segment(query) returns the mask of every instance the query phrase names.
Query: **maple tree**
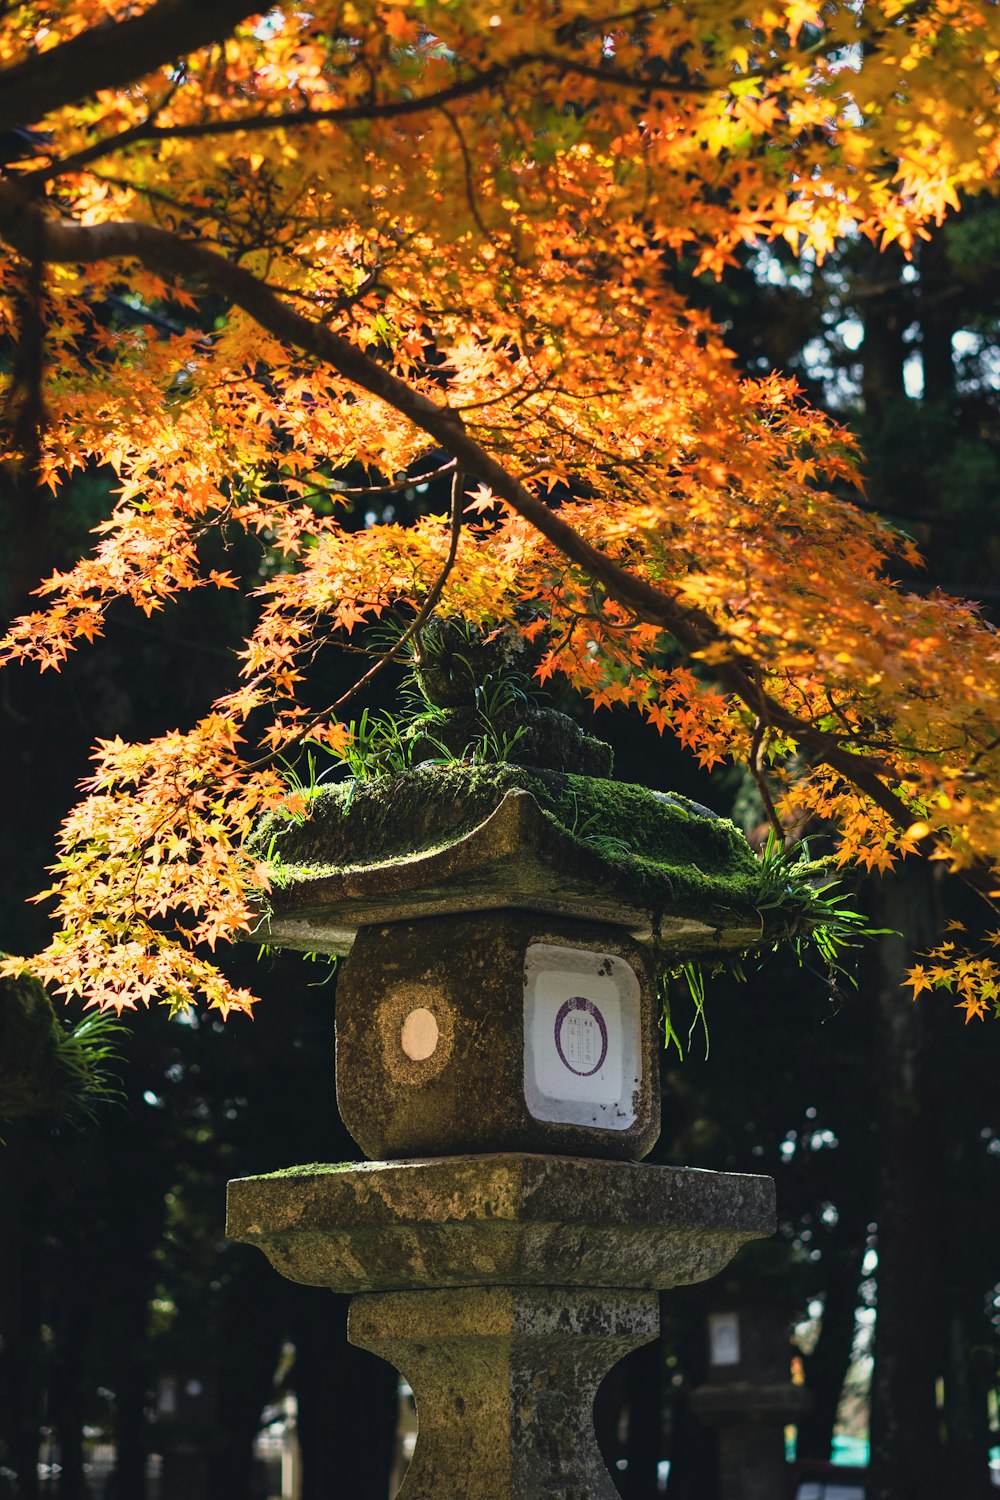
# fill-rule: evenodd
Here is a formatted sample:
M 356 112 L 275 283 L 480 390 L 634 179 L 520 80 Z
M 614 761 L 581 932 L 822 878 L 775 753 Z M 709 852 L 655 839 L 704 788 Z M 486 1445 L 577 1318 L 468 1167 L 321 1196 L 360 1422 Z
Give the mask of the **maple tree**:
M 87 795 L 65 821 L 53 887 L 60 930 L 30 967 L 64 992 L 121 1008 L 156 998 L 247 1010 L 253 997 L 229 984 L 205 952 L 249 929 L 269 872 L 245 838 L 264 810 L 302 808 L 278 761 L 308 739 L 341 751 L 349 739 L 343 700 L 319 711 L 308 697 L 308 667 L 321 650 L 401 605 L 512 625 L 537 642 L 541 679 L 558 672 L 597 704 L 630 703 L 709 765 L 733 757 L 749 764 L 776 823 L 835 823 L 839 861 L 885 870 L 903 855 L 942 858 L 996 896 L 1000 658 L 993 630 L 959 599 L 909 592 L 892 578 L 920 561 L 908 539 L 850 502 L 861 464 L 848 433 L 804 402 L 790 379 L 741 379 L 721 332 L 677 290 L 677 266 L 717 275 L 743 246 L 781 238 L 820 257 L 849 235 L 908 249 L 967 194 L 994 187 L 1000 165 L 1000 10 L 986 0 L 867 0 L 862 4 L 699 0 L 683 5 L 524 0 L 514 11 L 477 0 L 331 0 L 254 12 L 236 0 L 38 0 L 0 13 L 0 128 L 15 145 L 0 185 L 0 318 L 11 342 L 2 457 L 15 477 L 57 491 L 82 470 L 113 470 L 117 499 L 85 557 L 39 584 L 40 605 L 10 625 L 2 658 L 56 668 L 122 596 L 150 614 L 185 590 L 234 582 L 202 562 L 204 535 L 239 527 L 262 538 L 284 563 L 264 584 L 239 687 L 192 726 L 144 744 L 101 742 Z M 452 476 L 450 514 L 348 530 L 335 504 L 348 464 L 371 475 L 374 496 L 428 463 Z M 969 1019 L 997 1004 L 1000 967 L 991 952 L 943 947 L 911 974 L 914 987 L 952 986 Z M 107 298 L 131 309 L 126 323 L 97 316 Z

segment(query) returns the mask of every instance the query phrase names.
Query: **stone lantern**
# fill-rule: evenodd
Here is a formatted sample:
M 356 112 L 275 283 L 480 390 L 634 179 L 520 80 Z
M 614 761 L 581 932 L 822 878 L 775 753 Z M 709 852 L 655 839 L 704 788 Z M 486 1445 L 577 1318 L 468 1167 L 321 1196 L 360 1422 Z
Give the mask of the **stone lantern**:
M 773 1241 L 763 1245 L 751 1245 L 727 1275 L 703 1294 L 708 1315 L 708 1370 L 704 1384 L 691 1393 L 691 1408 L 699 1420 L 717 1431 L 720 1500 L 770 1500 L 787 1489 L 786 1426 L 800 1421 L 813 1408 L 813 1393 L 793 1382 L 790 1331 L 796 1306 L 796 1282 L 801 1290 L 804 1265 L 788 1245 Z
M 403 1489 L 404 1500 L 511 1500 L 615 1497 L 593 1433 L 593 1397 L 603 1376 L 624 1354 L 657 1336 L 658 1290 L 715 1276 L 744 1242 L 774 1230 L 771 1179 L 641 1165 L 659 1132 L 659 974 L 679 962 L 746 951 L 761 940 L 762 922 L 754 903 L 760 867 L 737 829 L 685 800 L 577 771 L 608 753 L 564 719 L 563 750 L 554 752 L 548 726 L 547 766 L 434 764 L 321 792 L 305 820 L 267 830 L 281 864 L 268 921 L 270 943 L 346 956 L 337 987 L 336 1092 L 343 1119 L 369 1160 L 360 1164 L 310 1166 L 230 1183 L 228 1233 L 263 1250 L 282 1275 L 353 1295 L 348 1337 L 398 1366 L 415 1393 L 420 1434 Z
M 803 1386 L 792 1383 L 790 1329 L 794 1302 L 779 1284 L 752 1274 L 768 1261 L 761 1256 L 756 1267 L 750 1264 L 750 1280 L 731 1282 L 709 1298 L 707 1320 L 708 1369 L 706 1381 L 691 1393 L 691 1406 L 698 1419 L 716 1430 L 718 1437 L 720 1500 L 772 1500 L 786 1489 L 785 1427 L 800 1420 L 812 1407 L 812 1394 Z M 777 1265 L 789 1263 L 778 1246 Z
M 215 1369 L 172 1367 L 160 1373 L 156 1403 L 157 1445 L 162 1456 L 160 1487 L 161 1500 L 210 1500 L 211 1461 L 218 1439 L 218 1381 Z

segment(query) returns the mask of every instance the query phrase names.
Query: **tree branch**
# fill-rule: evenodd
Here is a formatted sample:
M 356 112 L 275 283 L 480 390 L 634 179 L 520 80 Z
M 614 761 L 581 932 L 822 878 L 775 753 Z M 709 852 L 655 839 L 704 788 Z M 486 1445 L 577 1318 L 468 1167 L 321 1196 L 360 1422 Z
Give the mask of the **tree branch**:
M 667 631 L 689 655 L 720 644 L 732 650 L 732 659 L 712 663 L 721 684 L 774 729 L 792 736 L 812 764 L 826 764 L 865 794 L 899 826 L 908 827 L 913 820 L 909 807 L 885 784 L 885 764 L 844 748 L 838 737 L 794 716 L 753 679 L 754 664 L 703 610 L 683 606 L 674 596 L 627 569 L 596 548 L 475 441 L 454 408 L 434 402 L 337 333 L 295 311 L 280 294 L 212 248 L 154 226 L 124 220 L 90 226 L 48 218 L 13 185 L 0 185 L 0 237 L 25 257 L 39 252 L 44 260 L 60 263 L 88 263 L 112 259 L 132 259 L 169 276 L 186 275 L 220 292 L 275 337 L 325 363 L 355 385 L 382 400 L 436 440 L 464 472 L 475 475 L 639 619 Z
M 158 0 L 151 8 L 127 20 L 103 22 L 46 51 L 39 52 L 0 73 L 0 130 L 26 125 L 41 119 L 47 113 L 104 90 L 127 85 L 175 59 L 224 38 L 242 20 L 267 8 L 244 0 Z
M 321 108 L 307 106 L 284 112 L 262 111 L 229 118 L 189 122 L 171 126 L 157 126 L 152 119 L 138 123 L 113 136 L 106 137 L 34 173 L 27 174 L 27 180 L 48 180 L 63 173 L 79 170 L 92 162 L 137 143 L 169 139 L 201 139 L 261 130 L 294 129 L 325 123 L 342 124 L 406 116 L 426 111 L 489 89 L 508 75 L 515 67 L 525 65 L 523 60 L 513 59 L 429 94 L 379 102 L 371 101 L 355 105 Z
M 297 110 L 248 112 L 244 115 L 158 126 L 151 118 L 100 140 L 28 176 L 28 180 L 47 180 L 67 172 L 76 171 L 114 152 L 138 143 L 177 139 L 199 139 L 265 130 L 296 129 L 317 125 L 392 119 L 426 112 L 497 87 L 528 66 L 548 65 L 560 76 L 579 76 L 608 86 L 657 95 L 703 96 L 711 91 L 710 86 L 634 75 L 619 70 L 582 64 L 558 53 L 539 51 L 518 54 L 428 94 L 332 107 L 303 106 Z M 740 75 L 740 82 L 753 75 Z
M 396 493 L 430 483 L 454 470 L 457 465 L 453 459 L 435 469 L 415 474 L 407 474 L 402 478 L 393 482 L 369 486 L 347 486 L 334 482 L 324 484 L 313 481 L 310 488 L 312 492 L 320 493 L 343 499 L 361 498 L 362 499 L 373 498 Z

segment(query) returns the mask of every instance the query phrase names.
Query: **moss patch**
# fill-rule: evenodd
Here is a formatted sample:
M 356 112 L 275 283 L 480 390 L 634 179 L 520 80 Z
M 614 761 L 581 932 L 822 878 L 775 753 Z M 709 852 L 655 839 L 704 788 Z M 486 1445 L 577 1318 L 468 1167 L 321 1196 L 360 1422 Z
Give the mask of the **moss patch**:
M 264 1174 L 258 1174 L 238 1180 L 245 1181 L 261 1182 L 278 1179 L 303 1177 L 352 1171 L 361 1171 L 368 1167 L 382 1165 L 378 1163 L 371 1163 L 351 1161 L 343 1163 L 310 1163 L 298 1165 Z
M 612 747 L 585 732 L 569 716 L 545 707 L 514 705 L 489 718 L 475 708 L 448 708 L 419 716 L 407 724 L 406 736 L 413 746 L 413 761 L 440 758 L 442 748 L 457 761 L 470 760 L 469 749 L 478 744 L 490 752 L 474 757 L 480 763 L 498 761 L 523 767 L 543 768 L 591 777 L 610 777 L 613 766 Z
M 52 1113 L 61 1114 L 70 1104 L 70 1080 L 60 1063 L 60 1045 L 63 1035 L 63 1028 L 43 987 L 29 978 L 0 980 L 0 1118 L 9 1119 L 28 1114 Z
M 89 1013 L 73 1026 L 59 1017 L 43 985 L 24 974 L 16 979 L 0 979 L 0 1121 L 26 1116 L 92 1117 L 97 1102 L 118 1094 L 117 1080 L 109 1069 L 116 1061 L 114 1037 L 125 1028 L 112 1016 Z

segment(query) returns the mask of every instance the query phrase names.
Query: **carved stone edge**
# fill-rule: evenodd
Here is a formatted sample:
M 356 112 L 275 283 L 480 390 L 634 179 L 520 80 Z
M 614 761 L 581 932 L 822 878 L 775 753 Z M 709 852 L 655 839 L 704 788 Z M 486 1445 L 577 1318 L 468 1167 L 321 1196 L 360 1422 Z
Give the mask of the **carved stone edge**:
M 507 1153 L 488 1156 L 370 1164 L 238 1180 L 229 1184 L 228 1237 L 260 1248 L 280 1273 L 294 1280 L 347 1292 L 500 1284 L 596 1285 L 658 1290 L 707 1279 L 724 1267 L 744 1242 L 774 1233 L 774 1185 L 772 1179 L 636 1164 Z

